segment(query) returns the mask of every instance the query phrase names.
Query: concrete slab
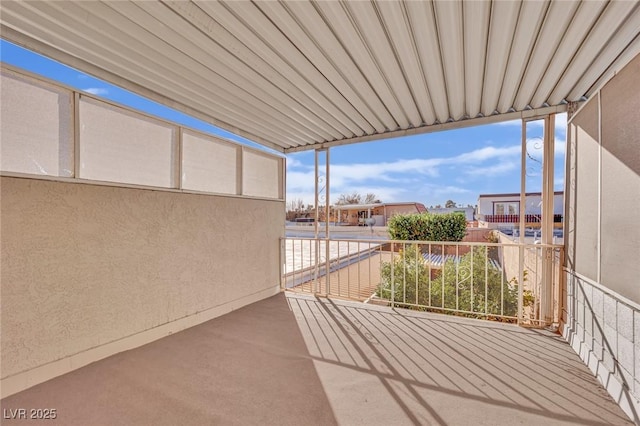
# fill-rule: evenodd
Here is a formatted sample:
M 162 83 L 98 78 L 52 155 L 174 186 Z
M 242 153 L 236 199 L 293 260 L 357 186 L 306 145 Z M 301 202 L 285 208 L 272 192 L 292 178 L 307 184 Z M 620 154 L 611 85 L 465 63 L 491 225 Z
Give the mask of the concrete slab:
M 171 336 L 100 361 L 17 394 L 0 401 L 4 418 L 21 409 L 56 409 L 56 419 L 45 422 L 52 425 L 200 425 L 204 424 L 245 425 L 411 425 L 623 425 L 632 424 L 563 339 L 552 333 L 504 324 L 322 298 L 289 292 L 259 302 Z M 2 425 L 38 423 L 43 424 L 42 420 L 2 419 Z

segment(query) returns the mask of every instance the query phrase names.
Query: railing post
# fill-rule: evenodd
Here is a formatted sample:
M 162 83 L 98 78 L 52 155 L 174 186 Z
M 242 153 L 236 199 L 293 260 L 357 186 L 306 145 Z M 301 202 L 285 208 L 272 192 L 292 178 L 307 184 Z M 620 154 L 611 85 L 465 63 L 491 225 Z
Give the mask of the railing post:
M 314 276 L 313 293 L 319 293 L 319 253 L 320 249 L 319 232 L 319 193 L 319 168 L 318 164 L 319 150 L 315 149 L 315 180 L 314 203 L 314 241 L 315 245 L 314 260 Z
M 284 291 L 285 287 L 284 276 L 286 272 L 286 260 L 285 239 L 281 238 L 280 241 L 280 255 L 279 257 L 280 263 L 279 267 L 280 271 L 280 289 Z
M 325 253 L 326 264 L 325 271 L 326 272 L 325 279 L 325 295 L 328 296 L 331 291 L 331 283 L 330 277 L 331 273 L 330 262 L 330 193 L 330 155 L 329 148 L 326 148 L 325 153 L 325 175 L 326 179 L 325 190 Z
M 394 307 L 395 291 L 395 272 L 394 268 L 395 264 L 394 259 L 395 261 L 395 244 L 391 242 L 391 297 L 390 304 L 392 308 Z

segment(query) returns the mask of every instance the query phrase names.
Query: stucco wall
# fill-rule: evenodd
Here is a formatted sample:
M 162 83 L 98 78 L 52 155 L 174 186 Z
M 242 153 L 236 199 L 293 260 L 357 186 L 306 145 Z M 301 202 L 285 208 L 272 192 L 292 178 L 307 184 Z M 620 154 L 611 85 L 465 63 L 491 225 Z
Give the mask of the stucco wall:
M 640 273 L 640 227 L 637 220 L 637 213 L 640 209 L 640 123 L 637 116 L 640 109 L 640 56 L 637 56 L 598 92 L 569 120 L 569 134 L 567 154 L 567 199 L 565 228 L 567 283 L 563 293 L 566 304 L 563 314 L 563 335 L 630 417 L 640 424 Z
M 284 235 L 284 202 L 94 185 L 7 177 L 1 177 L 1 222 L 2 250 L 1 266 L 2 378 L 5 385 L 13 377 L 74 355 L 195 316 L 203 320 L 224 312 L 219 307 L 234 307 L 276 293 L 279 288 L 279 238 Z M 165 327 L 165 334 L 179 330 Z

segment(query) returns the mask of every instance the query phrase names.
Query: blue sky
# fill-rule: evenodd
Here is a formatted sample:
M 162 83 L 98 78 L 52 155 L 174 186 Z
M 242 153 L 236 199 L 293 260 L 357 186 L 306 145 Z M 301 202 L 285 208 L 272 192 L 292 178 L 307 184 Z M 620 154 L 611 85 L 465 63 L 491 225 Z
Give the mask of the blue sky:
M 443 204 L 450 199 L 462 205 L 475 205 L 479 194 L 488 193 L 520 192 L 520 120 L 502 123 L 421 135 L 336 147 L 331 149 L 331 199 L 333 203 L 341 193 L 374 193 L 384 202 L 420 201 L 427 206 Z M 124 90 L 1 40 L 0 53 L 2 61 L 96 95 L 196 129 L 253 146 L 259 145 L 184 114 L 145 99 Z M 287 155 L 287 200 L 302 199 L 305 204 L 312 204 L 314 197 L 314 151 L 308 151 Z M 527 167 L 527 191 L 539 191 L 541 186 L 541 151 L 536 143 L 542 135 L 542 121 L 528 124 L 529 143 Z M 566 134 L 566 118 L 564 114 L 556 117 L 556 155 L 555 184 L 556 190 L 563 190 L 564 153 Z

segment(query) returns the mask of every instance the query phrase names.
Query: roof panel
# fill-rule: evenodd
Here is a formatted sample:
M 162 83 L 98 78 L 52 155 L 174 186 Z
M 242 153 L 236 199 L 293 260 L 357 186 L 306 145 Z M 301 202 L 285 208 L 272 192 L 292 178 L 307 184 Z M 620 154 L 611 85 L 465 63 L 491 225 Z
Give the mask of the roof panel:
M 429 2 L 407 2 L 405 5 L 407 9 L 412 29 L 416 43 L 416 47 L 429 92 L 431 101 L 433 103 L 436 116 L 436 122 L 426 124 L 443 123 L 447 121 L 450 116 L 448 103 L 447 102 L 446 87 L 442 64 L 438 33 L 432 4 Z
M 559 78 L 566 69 L 573 57 L 580 47 L 580 43 L 588 33 L 596 20 L 606 5 L 605 3 L 599 2 L 579 2 L 575 15 L 562 35 L 559 45 L 554 49 L 555 53 L 552 57 L 533 98 L 532 104 L 542 104 L 547 102 L 550 94 Z
M 580 47 L 567 68 L 559 79 L 549 99 L 549 103 L 558 103 L 565 99 L 569 101 L 579 100 L 591 86 L 592 82 L 584 82 L 577 87 L 577 84 L 588 70 L 592 73 L 600 74 L 604 72 L 609 64 L 603 67 L 590 69 L 594 61 L 601 55 L 616 55 L 629 46 L 622 46 L 618 44 L 609 43 L 611 38 L 630 15 L 640 7 L 640 2 L 617 1 L 607 3 L 603 11 L 580 43 Z M 630 21 L 636 35 L 640 32 L 640 20 L 636 17 Z
M 640 51 L 640 2 L 598 0 L 589 2 L 512 2 L 485 0 L 481 2 L 383 1 L 210 2 L 206 1 L 124 1 L 114 2 L 27 2 L 3 1 L 0 20 L 3 37 L 147 97 L 278 150 L 299 150 L 431 131 L 562 110 L 566 101 L 580 100 Z
M 246 52 L 247 59 L 260 58 L 260 63 L 252 66 L 258 69 L 269 69 L 273 74 L 268 78 L 281 79 L 289 82 L 289 90 L 301 103 L 316 106 L 313 110 L 317 117 L 336 130 L 332 133 L 335 138 L 363 135 L 364 131 L 349 117 L 358 116 L 357 112 L 279 29 L 258 9 L 252 9 L 254 13 L 247 13 L 249 6 L 242 3 L 230 3 L 226 8 L 222 3 L 198 0 L 197 5 L 219 24 L 212 28 L 219 29 L 214 35 L 226 48 L 239 53 Z M 234 31 L 234 27 L 246 27 L 247 31 Z M 240 6 L 241 10 L 234 10 Z
M 423 123 L 432 123 L 436 120 L 434 109 L 421 64 L 407 9 L 402 2 L 379 2 L 378 7 L 386 28 L 398 61 L 411 92 L 411 98 L 416 104 L 420 117 L 417 126 Z
M 538 38 L 532 38 L 531 35 L 537 33 L 543 23 L 549 6 L 548 2 L 537 1 L 523 3 L 521 7 L 516 28 L 514 33 L 507 65 L 498 103 L 497 110 L 500 112 L 506 112 L 514 107 L 515 100 L 518 94 L 526 93 L 519 90 L 522 83 L 525 72 L 536 73 L 540 72 L 542 65 L 531 61 L 531 57 L 533 49 L 537 42 Z
M 325 21 L 323 17 L 312 3 L 304 2 L 290 2 L 286 3 L 272 2 L 259 2 L 258 5 L 269 18 L 286 34 L 289 39 L 301 41 L 296 46 L 336 89 L 363 119 L 362 127 L 367 133 L 384 132 L 386 128 L 383 121 L 391 122 L 392 118 L 384 108 L 383 104 L 371 88 L 369 84 Z
M 485 77 L 483 90 L 482 107 L 481 112 L 486 116 L 491 116 L 498 107 L 498 103 L 503 83 L 505 80 L 505 73 L 510 55 L 511 47 L 522 3 L 518 2 L 504 1 L 506 2 L 493 2 L 490 20 L 488 23 L 489 29 L 489 36 L 487 50 Z
M 488 27 L 487 23 L 490 17 L 491 5 L 491 1 L 476 1 L 463 4 L 464 16 L 464 55 L 465 93 L 466 113 L 471 117 L 476 117 L 480 112 L 484 77 L 488 31 Z
M 447 102 L 449 107 L 450 115 L 449 119 L 457 120 L 462 119 L 465 115 L 465 101 L 464 52 L 463 43 L 464 37 L 462 7 L 461 1 L 443 1 L 434 3 L 435 14 L 440 43 L 440 48 L 443 65 L 447 95 Z

